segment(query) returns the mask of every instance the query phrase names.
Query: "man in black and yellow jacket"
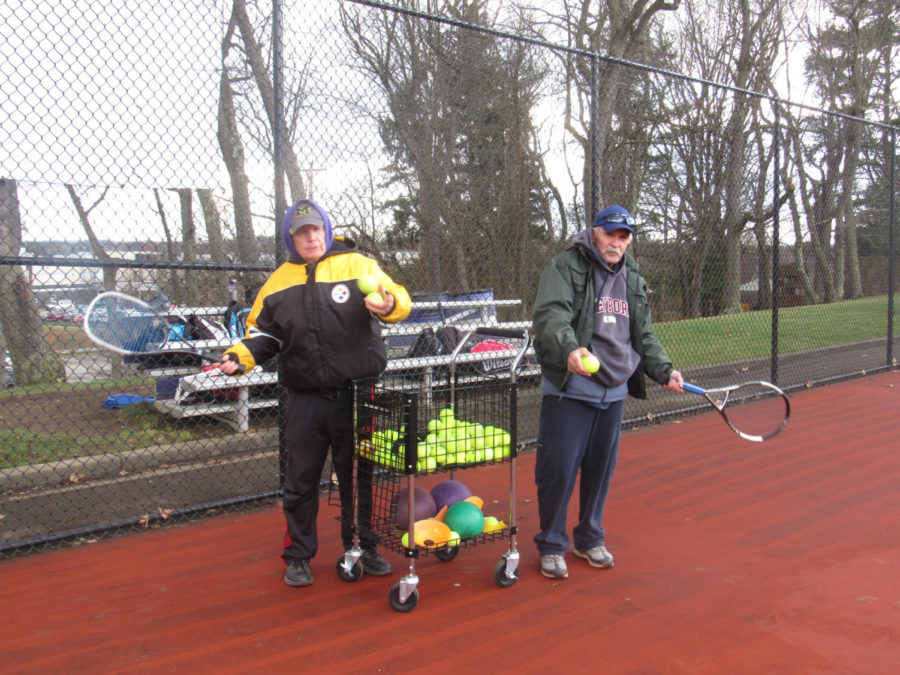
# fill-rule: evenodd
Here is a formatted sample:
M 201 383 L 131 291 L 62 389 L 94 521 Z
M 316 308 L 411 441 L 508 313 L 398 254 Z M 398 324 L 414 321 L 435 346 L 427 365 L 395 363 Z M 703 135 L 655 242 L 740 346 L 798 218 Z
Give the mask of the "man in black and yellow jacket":
M 328 213 L 313 200 L 304 199 L 294 203 L 285 215 L 282 233 L 289 260 L 277 268 L 260 289 L 247 320 L 246 337 L 226 351 L 218 368 L 227 374 L 236 374 L 242 367 L 246 371 L 280 353 L 281 382 L 288 394 L 284 416 L 287 461 L 283 505 L 288 527 L 282 550 L 287 568 L 284 581 L 290 586 L 304 586 L 314 583 L 309 563 L 318 551 L 316 521 L 319 502 L 319 482 L 330 446 L 342 502 L 341 535 L 346 550 L 352 545 L 352 456 L 354 444 L 352 380 L 380 375 L 388 362 L 379 322 L 399 322 L 407 317 L 412 306 L 408 292 L 381 270 L 376 261 L 360 253 L 352 240 L 334 235 Z M 377 537 L 365 527 L 364 518 L 360 528 L 363 572 L 383 576 L 392 572 L 390 564 L 376 552 Z M 370 274 L 378 284 L 378 294 L 362 295 L 356 280 Z M 368 481 L 359 482 L 360 514 L 364 514 L 371 496 L 367 494 Z

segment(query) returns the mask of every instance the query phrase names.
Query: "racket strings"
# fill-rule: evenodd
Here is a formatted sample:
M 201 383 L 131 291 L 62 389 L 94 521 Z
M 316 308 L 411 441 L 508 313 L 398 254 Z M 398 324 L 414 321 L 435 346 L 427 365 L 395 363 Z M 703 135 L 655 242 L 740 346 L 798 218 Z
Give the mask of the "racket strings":
M 778 432 L 785 424 L 789 411 L 786 399 L 774 390 L 757 384 L 750 384 L 739 387 L 731 392 L 723 412 L 732 426 L 737 430 L 749 436 L 767 438 Z
M 167 343 L 169 336 L 169 327 L 167 322 L 139 301 L 129 301 L 126 297 L 103 298 L 92 305 L 85 319 L 85 329 L 99 342 L 117 351 L 133 353 L 148 353 L 160 350 Z

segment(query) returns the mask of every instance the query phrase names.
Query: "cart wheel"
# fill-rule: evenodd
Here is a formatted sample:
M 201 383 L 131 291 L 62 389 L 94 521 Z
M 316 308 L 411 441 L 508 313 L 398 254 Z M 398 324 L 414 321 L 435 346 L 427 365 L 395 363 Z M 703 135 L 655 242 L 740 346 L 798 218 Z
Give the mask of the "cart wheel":
M 418 590 L 414 589 L 403 604 L 400 600 L 400 583 L 393 586 L 390 590 L 388 596 L 390 606 L 396 611 L 404 613 L 409 612 L 416 607 L 419 599 Z
M 448 562 L 454 559 L 458 555 L 460 548 L 459 546 L 447 546 L 435 550 L 435 557 L 442 562 Z
M 344 556 L 337 560 L 336 569 L 339 578 L 344 581 L 350 583 L 358 581 L 363 576 L 363 569 L 360 561 L 356 561 L 348 573 L 344 565 Z
M 499 561 L 494 570 L 494 577 L 497 584 L 502 588 L 507 588 L 515 584 L 518 578 L 515 574 L 512 576 L 508 576 L 506 568 L 507 566 L 506 559 L 504 558 Z

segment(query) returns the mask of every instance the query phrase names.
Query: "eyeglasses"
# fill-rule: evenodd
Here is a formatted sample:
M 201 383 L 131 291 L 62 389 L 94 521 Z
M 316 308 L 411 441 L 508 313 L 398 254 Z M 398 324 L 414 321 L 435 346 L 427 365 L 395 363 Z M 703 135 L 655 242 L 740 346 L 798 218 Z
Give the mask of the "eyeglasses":
M 612 214 L 603 218 L 603 220 L 597 225 L 600 226 L 604 222 L 616 224 L 620 224 L 623 223 L 632 226 L 636 223 L 632 216 L 627 216 L 623 214 Z

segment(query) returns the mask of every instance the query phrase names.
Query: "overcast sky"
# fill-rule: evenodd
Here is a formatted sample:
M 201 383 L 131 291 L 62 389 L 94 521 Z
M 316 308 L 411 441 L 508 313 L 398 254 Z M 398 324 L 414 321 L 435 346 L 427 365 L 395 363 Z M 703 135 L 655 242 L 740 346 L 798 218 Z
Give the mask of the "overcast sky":
M 0 174 L 37 182 L 68 182 L 80 185 L 190 185 L 208 183 L 218 164 L 210 150 L 215 150 L 218 46 L 221 32 L 219 11 L 214 0 L 192 0 L 193 11 L 187 13 L 181 3 L 128 0 L 0 0 L 0 117 L 3 121 L 0 137 Z

